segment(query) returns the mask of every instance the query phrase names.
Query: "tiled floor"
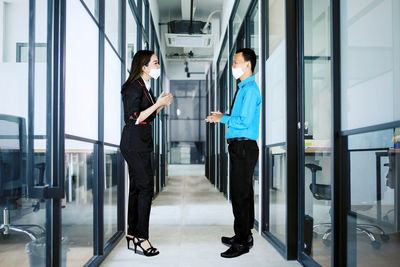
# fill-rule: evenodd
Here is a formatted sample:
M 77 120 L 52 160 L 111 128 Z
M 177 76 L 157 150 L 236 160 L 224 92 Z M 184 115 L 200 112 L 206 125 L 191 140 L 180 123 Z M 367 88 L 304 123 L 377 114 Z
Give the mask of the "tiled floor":
M 136 254 L 126 248 L 126 242 L 123 238 L 103 263 L 102 266 L 132 266 L 139 267 L 143 266 L 184 267 L 209 266 L 271 266 L 275 267 L 284 266 L 301 266 L 296 262 L 289 262 L 284 260 L 276 250 L 255 231 L 253 231 L 254 239 L 254 246 L 249 253 L 235 259 L 227 259 L 220 257 L 220 253 L 228 248 L 219 242 L 222 235 L 233 235 L 232 225 L 233 217 L 230 204 L 208 181 L 203 175 L 204 171 L 201 166 L 170 166 L 168 175 L 188 175 L 186 176 L 173 176 L 168 179 L 167 186 L 153 202 L 150 224 L 150 240 L 161 252 L 159 256 L 149 258 Z

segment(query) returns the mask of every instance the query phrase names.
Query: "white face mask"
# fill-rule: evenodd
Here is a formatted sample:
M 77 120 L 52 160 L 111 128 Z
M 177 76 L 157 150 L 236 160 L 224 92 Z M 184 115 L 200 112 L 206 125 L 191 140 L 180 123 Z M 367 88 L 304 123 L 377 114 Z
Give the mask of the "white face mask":
M 233 68 L 232 66 L 232 75 L 233 75 L 235 79 L 239 79 L 244 73 L 242 69 L 243 68 L 237 67 L 239 68 Z
M 152 68 L 154 69 L 150 69 L 149 76 L 153 77 L 152 78 L 156 79 L 160 76 L 161 70 L 160 68 Z

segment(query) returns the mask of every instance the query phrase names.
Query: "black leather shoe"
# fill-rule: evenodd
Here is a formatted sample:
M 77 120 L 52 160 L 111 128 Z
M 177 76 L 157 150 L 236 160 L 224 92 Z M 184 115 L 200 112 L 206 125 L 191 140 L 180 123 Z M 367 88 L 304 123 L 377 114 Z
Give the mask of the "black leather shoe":
M 246 245 L 242 245 L 235 243 L 228 249 L 228 250 L 222 253 L 221 252 L 221 257 L 228 258 L 232 258 L 237 257 L 241 255 L 249 252 L 249 247 Z
M 224 244 L 229 246 L 233 244 L 235 240 L 235 236 L 231 237 L 223 237 L 225 236 L 221 237 L 221 242 Z M 250 247 L 254 246 L 253 245 L 253 238 L 251 233 L 248 238 L 248 243 L 246 244 Z

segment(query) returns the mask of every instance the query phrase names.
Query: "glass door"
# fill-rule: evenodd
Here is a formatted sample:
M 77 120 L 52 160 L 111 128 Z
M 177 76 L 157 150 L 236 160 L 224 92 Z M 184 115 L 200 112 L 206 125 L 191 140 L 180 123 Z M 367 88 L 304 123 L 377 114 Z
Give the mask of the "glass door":
M 331 209 L 332 143 L 331 138 L 332 134 L 331 77 L 330 26 L 330 0 L 304 0 L 303 15 L 303 34 L 304 38 L 303 49 L 304 58 L 303 63 L 302 91 L 300 95 L 302 99 L 302 139 L 303 145 L 299 152 L 301 180 L 300 185 L 301 189 L 299 194 L 302 207 L 300 216 L 302 224 L 301 231 L 302 240 L 301 253 L 302 262 L 314 261 L 323 266 L 331 266 L 332 214 Z
M 282 253 L 286 250 L 287 240 L 287 155 L 286 145 L 287 143 L 286 126 L 287 122 L 286 109 L 286 67 L 287 63 L 286 52 L 285 0 L 270 1 L 267 7 L 269 16 L 268 27 L 268 46 L 265 77 L 266 81 L 265 95 L 266 133 L 265 139 L 266 151 L 266 183 L 267 189 L 266 196 L 264 200 L 266 209 L 264 223 L 262 229 L 279 246 Z
M 59 199 L 62 195 L 60 188 L 53 188 L 61 185 L 57 180 L 57 151 L 58 140 L 53 134 L 53 101 L 56 97 L 55 92 L 59 89 L 52 86 L 57 82 L 55 77 L 59 74 L 54 72 L 57 66 L 53 57 L 58 49 L 57 45 L 52 42 L 59 37 L 53 35 L 54 21 L 61 22 L 53 18 L 54 14 L 58 14 L 60 6 L 55 6 L 53 1 L 39 0 L 35 1 L 0 1 L 0 10 L 0 144 L 0 255 L 2 266 L 27 266 L 35 263 L 41 266 L 49 266 L 59 259 L 58 250 L 51 246 L 52 242 L 58 241 L 59 235 L 53 235 L 56 227 L 53 227 L 54 212 L 59 206 Z M 65 260 L 66 254 L 63 250 L 61 260 Z

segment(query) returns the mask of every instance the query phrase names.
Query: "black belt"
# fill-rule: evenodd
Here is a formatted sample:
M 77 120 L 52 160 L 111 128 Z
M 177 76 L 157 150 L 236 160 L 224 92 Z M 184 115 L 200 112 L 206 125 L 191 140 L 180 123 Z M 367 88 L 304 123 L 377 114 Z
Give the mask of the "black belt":
M 246 141 L 251 140 L 251 139 L 240 137 L 238 138 L 233 138 L 227 139 L 227 143 L 230 144 L 234 142 L 242 141 Z

